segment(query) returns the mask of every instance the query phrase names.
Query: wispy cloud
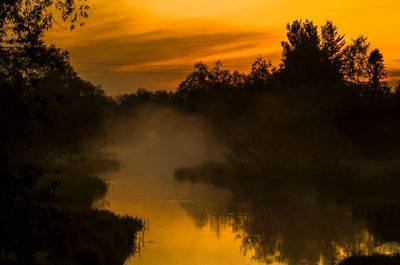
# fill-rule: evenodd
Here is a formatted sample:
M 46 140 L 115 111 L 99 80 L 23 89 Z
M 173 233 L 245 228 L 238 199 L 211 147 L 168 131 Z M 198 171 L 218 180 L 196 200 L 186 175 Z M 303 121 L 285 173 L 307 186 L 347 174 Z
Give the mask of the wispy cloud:
M 268 43 L 268 40 L 274 39 L 274 34 L 255 32 L 216 33 L 208 34 L 203 33 L 183 36 L 178 36 L 172 32 L 163 32 L 157 31 L 147 33 L 108 39 L 96 40 L 77 46 L 70 48 L 76 62 L 82 63 L 89 61 L 109 62 L 111 64 L 124 64 L 128 65 L 145 64 L 167 61 L 182 58 L 186 60 L 190 59 L 189 63 L 211 55 L 218 55 L 223 56 L 232 52 L 242 53 L 242 52 L 255 47 L 259 47 L 264 43 Z
M 389 69 L 388 71 L 388 75 L 389 79 L 391 79 L 400 80 L 400 68 L 398 69 Z
M 400 22 L 397 18 L 397 11 L 400 7 L 400 2 L 396 0 L 382 0 L 378 2 L 374 0 L 354 1 L 342 0 L 322 2 L 318 0 L 250 0 L 246 1 L 236 0 L 193 0 L 189 1 L 173 0 L 168 1 L 162 0 L 132 1 L 122 0 L 91 0 L 90 16 L 85 26 L 72 32 L 68 32 L 58 29 L 51 32 L 48 36 L 49 41 L 71 52 L 71 61 L 82 77 L 103 85 L 107 93 L 113 94 L 139 87 L 173 89 L 191 71 L 193 63 L 200 60 L 210 63 L 220 59 L 228 69 L 246 71 L 256 56 L 260 54 L 276 63 L 280 57 L 280 41 L 285 38 L 285 24 L 299 18 L 308 18 L 319 24 L 332 19 L 342 33 L 349 39 L 360 34 L 367 35 L 374 47 L 379 47 L 385 56 L 390 79 L 399 77 L 400 62 L 397 51 L 400 44 L 400 37 L 393 34 L 400 26 Z
M 70 47 L 73 64 L 82 77 L 94 77 L 99 80 L 98 76 L 107 76 L 108 82 L 101 78 L 107 88 L 112 81 L 124 75 L 132 75 L 123 79 L 131 81 L 124 84 L 120 83 L 114 85 L 113 90 L 118 92 L 140 86 L 145 86 L 151 89 L 158 88 L 165 88 L 170 89 L 175 88 L 181 79 L 192 70 L 193 64 L 197 61 L 201 60 L 207 63 L 212 63 L 220 59 L 233 69 L 243 70 L 249 68 L 251 61 L 264 50 L 264 54 L 271 55 L 275 60 L 279 52 L 267 48 L 266 43 L 277 43 L 277 36 L 272 32 L 233 32 L 180 34 L 175 32 L 165 31 L 154 31 L 145 33 L 113 38 L 95 39 Z M 156 73 L 159 80 L 146 83 L 150 77 L 154 79 Z

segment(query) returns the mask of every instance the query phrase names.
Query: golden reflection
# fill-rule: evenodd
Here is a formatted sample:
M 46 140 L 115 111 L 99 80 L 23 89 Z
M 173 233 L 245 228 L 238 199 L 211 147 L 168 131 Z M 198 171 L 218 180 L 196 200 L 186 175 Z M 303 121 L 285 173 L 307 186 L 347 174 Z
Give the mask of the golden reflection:
M 353 253 L 367 253 L 373 250 L 377 243 L 372 235 L 366 229 L 366 222 L 354 218 L 349 212 L 349 208 L 338 204 L 320 200 L 312 195 L 298 196 L 300 194 L 273 194 L 269 192 L 258 202 L 243 202 L 228 191 L 203 184 L 179 183 L 175 182 L 173 174 L 175 168 L 188 165 L 194 165 L 210 160 L 219 161 L 225 148 L 217 144 L 201 118 L 177 113 L 169 109 L 149 107 L 138 111 L 132 119 L 124 120 L 108 129 L 114 132 L 109 141 L 110 145 L 105 151 L 115 153 L 116 157 L 122 164 L 119 171 L 105 177 L 110 180 L 110 190 L 106 199 L 111 210 L 117 213 L 138 216 L 148 221 L 148 229 L 144 235 L 144 247 L 140 257 L 134 257 L 129 264 L 206 264 L 210 265 L 275 264 L 330 264 L 333 260 L 342 259 Z
M 141 200 L 135 196 L 129 195 L 135 192 L 135 189 L 131 189 L 130 183 L 116 181 L 115 183 L 111 185 L 111 190 L 109 195 L 110 207 L 113 211 L 120 213 L 127 213 L 141 216 L 149 221 L 149 226 L 144 235 L 144 248 L 141 252 L 141 256 L 136 256 L 130 260 L 128 264 L 202 264 L 261 264 L 251 259 L 251 255 L 243 256 L 240 251 L 240 241 L 235 238 L 236 235 L 227 227 L 219 227 L 217 237 L 214 231 L 207 227 L 199 228 L 187 214 L 182 210 L 177 202 L 170 201 L 154 198 L 149 198 Z M 131 200 L 126 201 L 125 197 L 130 197 Z

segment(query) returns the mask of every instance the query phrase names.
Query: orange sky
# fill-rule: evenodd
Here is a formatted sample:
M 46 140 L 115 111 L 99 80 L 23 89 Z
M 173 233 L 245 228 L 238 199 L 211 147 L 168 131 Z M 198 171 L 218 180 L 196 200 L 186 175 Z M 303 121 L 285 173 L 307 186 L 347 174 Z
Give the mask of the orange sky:
M 191 70 L 194 62 L 201 60 L 209 64 L 220 59 L 226 68 L 247 71 L 252 61 L 259 55 L 278 63 L 281 50 L 280 41 L 285 39 L 285 23 L 298 19 L 309 19 L 320 25 L 331 19 L 339 28 L 340 32 L 350 39 L 362 34 L 367 35 L 373 47 L 377 47 L 383 52 L 390 79 L 400 78 L 400 20 L 399 16 L 400 0 L 336 0 L 332 1 L 310 0 L 150 0 L 143 1 L 133 0 L 88 0 L 91 9 L 85 27 L 69 32 L 58 27 L 47 35 L 47 41 L 70 51 L 73 65 L 81 77 L 103 86 L 107 93 L 111 95 L 130 92 L 139 87 L 151 89 L 173 89 Z

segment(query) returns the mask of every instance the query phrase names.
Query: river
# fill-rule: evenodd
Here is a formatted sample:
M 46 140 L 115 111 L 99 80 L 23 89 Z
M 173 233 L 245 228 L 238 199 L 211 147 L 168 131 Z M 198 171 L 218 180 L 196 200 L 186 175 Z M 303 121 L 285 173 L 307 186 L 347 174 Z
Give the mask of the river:
M 367 230 L 365 221 L 353 218 L 346 207 L 319 202 L 311 195 L 274 207 L 280 209 L 272 214 L 264 202 L 260 207 L 248 203 L 236 200 L 228 190 L 197 183 L 177 183 L 174 178 L 174 170 L 179 167 L 195 165 L 207 161 L 222 161 L 224 146 L 210 135 L 207 126 L 196 117 L 182 115 L 169 110 L 147 109 L 131 121 L 119 123 L 114 129 L 109 142 L 105 149 L 111 157 L 120 161 L 120 170 L 103 175 L 110 183 L 109 191 L 105 199 L 106 207 L 116 213 L 138 216 L 147 222 L 147 228 L 142 238 L 140 251 L 126 264 L 152 265 L 157 264 L 171 265 L 204 264 L 210 265 L 261 264 L 327 264 L 354 253 L 367 253 L 377 246 L 373 236 Z

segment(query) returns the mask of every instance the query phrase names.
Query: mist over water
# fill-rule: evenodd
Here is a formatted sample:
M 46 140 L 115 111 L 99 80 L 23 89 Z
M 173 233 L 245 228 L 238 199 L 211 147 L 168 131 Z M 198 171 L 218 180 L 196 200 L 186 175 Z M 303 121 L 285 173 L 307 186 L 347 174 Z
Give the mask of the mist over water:
M 105 199 L 107 208 L 118 214 L 129 214 L 143 218 L 147 223 L 147 230 L 143 233 L 141 253 L 128 261 L 128 264 L 254 264 L 304 264 L 308 262 L 326 264 L 338 258 L 339 260 L 355 252 L 367 253 L 379 245 L 367 229 L 365 221 L 352 217 L 349 208 L 332 203 L 321 201 L 312 194 L 282 194 L 269 191 L 258 204 L 248 201 L 239 199 L 227 189 L 194 182 L 177 182 L 174 177 L 174 172 L 177 168 L 197 166 L 209 161 L 224 162 L 224 155 L 227 145 L 213 131 L 212 126 L 199 116 L 184 113 L 165 107 L 147 106 L 113 122 L 108 125 L 108 137 L 105 151 L 121 162 L 120 170 L 104 175 L 109 181 L 109 191 Z
M 181 166 L 185 166 L 211 160 L 223 161 L 223 153 L 226 148 L 225 144 L 215 137 L 211 132 L 212 128 L 203 118 L 195 115 L 184 114 L 167 107 L 153 106 L 147 106 L 133 112 L 127 117 L 123 117 L 111 124 L 109 132 L 109 142 L 118 153 L 126 155 L 129 154 L 129 161 L 126 165 L 135 170 L 133 173 L 157 172 L 158 174 L 162 174 Z
M 209 219 L 209 209 L 219 209 L 220 214 L 227 220 L 230 214 L 225 207 L 232 200 L 232 195 L 229 191 L 203 184 L 179 184 L 174 179 L 174 170 L 179 167 L 199 164 L 208 161 L 222 161 L 225 146 L 213 135 L 210 126 L 201 118 L 193 115 L 183 114 L 167 108 L 149 106 L 142 109 L 110 125 L 110 136 L 106 150 L 121 161 L 121 169 L 117 172 L 103 176 L 110 180 L 110 189 L 106 199 L 109 209 L 120 214 L 130 214 L 141 217 L 148 222 L 148 228 L 144 234 L 144 246 L 139 257 L 135 256 L 127 264 L 215 264 L 219 263 L 240 264 L 247 264 L 258 263 L 251 260 L 250 256 L 243 256 L 240 250 L 240 242 L 225 221 Z M 197 218 L 191 217 L 190 212 L 194 214 Z
M 400 81 L 395 85 L 391 79 L 393 65 L 385 64 L 385 48 L 379 49 L 364 34 L 350 39 L 330 20 L 319 26 L 302 16 L 286 25 L 286 39 L 275 43 L 281 45 L 282 52 L 273 51 L 270 58 L 257 57 L 246 73 L 229 70 L 249 54 L 244 50 L 264 46 L 256 28 L 228 33 L 205 27 L 200 35 L 179 23 L 173 26 L 181 33 L 174 37 L 166 31 L 137 32 L 132 35 L 146 40 L 133 43 L 124 37 L 117 41 L 141 54 L 151 50 L 152 61 L 136 63 L 126 56 L 101 60 L 96 49 L 106 53 L 112 41 L 91 43 L 84 37 L 79 41 L 97 60 L 79 63 L 93 69 L 98 63 L 112 71 L 152 73 L 152 82 L 163 83 L 159 75 L 167 76 L 169 70 L 187 69 L 195 57 L 201 59 L 174 90 L 149 90 L 142 87 L 129 93 L 111 96 L 101 87 L 81 78 L 82 71 L 75 71 L 67 51 L 47 42 L 44 35 L 56 25 L 71 30 L 83 25 L 93 9 L 84 1 L 72 0 L 24 1 L 3 1 L 0 5 L 0 82 L 0 203 L 2 211 L 0 218 L 0 265 L 43 264 L 116 265 L 129 264 L 154 265 L 244 265 L 264 264 L 285 265 L 341 265 L 400 264 L 400 154 Z M 218 57 L 218 49 L 229 53 L 226 66 L 219 60 L 213 65 L 207 64 Z M 168 60 L 174 49 L 194 56 L 185 56 Z M 205 45 L 211 38 L 219 48 Z M 245 38 L 239 45 L 225 44 Z M 115 21 L 108 26 L 114 28 L 122 21 Z M 279 53 L 281 57 L 278 64 L 273 62 Z M 213 56 L 200 56 L 212 51 Z

